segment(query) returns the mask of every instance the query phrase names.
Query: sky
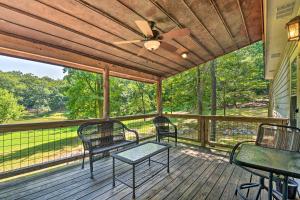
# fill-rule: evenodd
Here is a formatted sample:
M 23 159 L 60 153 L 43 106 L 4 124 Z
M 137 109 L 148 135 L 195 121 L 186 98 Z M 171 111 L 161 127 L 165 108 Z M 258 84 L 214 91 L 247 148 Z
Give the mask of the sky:
M 42 77 L 47 76 L 53 79 L 62 79 L 64 75 L 63 71 L 63 67 L 42 63 L 15 58 L 0 55 L 0 71 L 5 71 L 3 72 L 12 71 L 20 71 L 24 73 L 31 73 L 39 77 Z

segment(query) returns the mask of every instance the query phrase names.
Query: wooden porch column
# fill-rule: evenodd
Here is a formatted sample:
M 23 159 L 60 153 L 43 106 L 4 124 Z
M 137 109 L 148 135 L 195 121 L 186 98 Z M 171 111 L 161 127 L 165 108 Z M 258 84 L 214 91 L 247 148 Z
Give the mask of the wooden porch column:
M 103 73 L 103 117 L 105 120 L 109 119 L 110 106 L 109 89 L 110 91 L 109 80 L 109 66 L 105 66 Z
M 162 114 L 162 82 L 161 77 L 157 82 L 157 112 L 160 117 Z

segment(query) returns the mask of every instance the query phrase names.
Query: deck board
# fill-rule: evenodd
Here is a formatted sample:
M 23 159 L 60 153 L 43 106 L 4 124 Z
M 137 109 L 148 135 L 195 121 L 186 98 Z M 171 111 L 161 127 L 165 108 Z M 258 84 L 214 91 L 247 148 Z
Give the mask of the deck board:
M 234 195 L 234 190 L 238 184 L 249 181 L 250 174 L 238 167 L 228 163 L 228 158 L 225 154 L 212 153 L 208 149 L 183 146 L 172 147 L 170 153 L 170 172 L 169 174 L 164 170 L 138 188 L 136 189 L 136 199 L 164 199 L 168 200 L 179 199 L 220 199 L 224 200 L 231 199 L 237 199 Z M 57 200 L 61 199 L 65 200 L 72 199 L 124 199 L 131 199 L 132 195 L 132 190 L 126 186 L 117 181 L 115 189 L 112 186 L 112 162 L 111 158 L 103 158 L 95 163 L 93 180 L 89 178 L 89 168 L 87 164 L 82 171 L 79 161 L 71 166 L 54 169 L 50 172 L 39 172 L 39 174 L 29 177 L 23 177 L 0 184 L 0 199 L 53 199 Z M 152 163 L 150 167 L 145 163 L 137 167 L 136 176 L 138 177 L 137 182 L 141 182 L 153 173 L 159 168 L 158 164 Z M 130 181 L 132 177 L 131 166 L 117 161 L 116 168 L 116 173 L 124 173 L 123 177 Z M 166 153 L 156 155 L 154 159 L 161 161 L 166 161 Z M 249 196 L 253 196 L 255 192 L 251 191 Z M 255 176 L 254 181 L 259 180 Z M 262 198 L 265 199 L 265 193 Z

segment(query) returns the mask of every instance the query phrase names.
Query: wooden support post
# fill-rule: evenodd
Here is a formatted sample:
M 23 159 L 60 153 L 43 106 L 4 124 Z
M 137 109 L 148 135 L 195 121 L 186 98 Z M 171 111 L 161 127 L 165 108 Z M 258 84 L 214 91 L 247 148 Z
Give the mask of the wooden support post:
M 162 82 L 161 77 L 157 82 L 157 112 L 160 117 L 162 114 L 162 110 L 163 112 L 162 107 Z
M 109 99 L 110 101 L 109 95 L 110 97 L 109 92 L 110 88 L 109 81 L 109 66 L 105 66 L 103 73 L 103 117 L 105 120 L 109 120 L 110 104 Z
M 209 127 L 209 119 L 208 119 L 204 116 L 200 116 L 198 119 L 199 130 L 198 131 L 198 137 L 201 143 L 201 146 L 205 147 L 209 142 L 208 136 L 209 134 L 208 129 L 209 129 L 208 125 Z

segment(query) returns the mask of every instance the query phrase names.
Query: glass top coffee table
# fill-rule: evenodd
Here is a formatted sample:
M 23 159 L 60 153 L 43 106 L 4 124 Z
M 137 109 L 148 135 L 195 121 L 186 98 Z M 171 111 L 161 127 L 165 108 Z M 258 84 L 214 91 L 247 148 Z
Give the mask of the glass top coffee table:
M 135 180 L 135 170 L 136 166 L 144 162 L 144 161 L 148 161 L 149 167 L 151 162 L 154 162 L 159 164 L 167 168 L 167 172 L 169 173 L 169 150 L 171 146 L 166 144 L 163 144 L 155 142 L 147 142 L 135 146 L 125 150 L 116 152 L 112 154 L 113 162 L 113 187 L 115 187 L 115 181 L 117 180 L 124 184 L 133 189 L 133 194 L 132 196 L 134 200 L 135 196 L 135 189 L 140 186 L 151 178 L 157 174 L 162 170 L 159 170 L 150 177 L 149 177 L 141 183 L 138 185 L 136 185 Z M 115 173 L 115 159 L 119 160 L 125 163 L 132 165 L 132 185 L 129 184 L 129 183 L 118 178 Z M 167 162 L 165 163 L 150 159 L 154 156 L 165 151 L 167 151 Z

